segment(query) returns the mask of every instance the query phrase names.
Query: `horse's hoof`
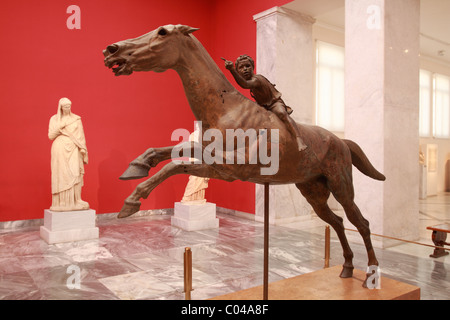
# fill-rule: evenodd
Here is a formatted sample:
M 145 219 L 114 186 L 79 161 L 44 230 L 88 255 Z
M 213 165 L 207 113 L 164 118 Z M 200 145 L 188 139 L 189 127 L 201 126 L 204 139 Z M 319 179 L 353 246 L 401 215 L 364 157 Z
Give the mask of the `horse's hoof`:
M 353 271 L 354 267 L 349 267 L 343 266 L 343 268 L 340 275 L 341 278 L 351 278 L 353 275 Z
M 143 178 L 148 176 L 148 173 L 150 169 L 150 166 L 142 163 L 136 162 L 131 162 L 129 166 L 125 172 L 121 175 L 119 179 L 122 180 L 130 180 Z
M 140 210 L 140 205 L 141 205 L 140 201 L 132 202 L 133 201 L 128 201 L 126 200 L 122 208 L 117 217 L 120 218 L 124 218 L 132 215 Z
M 366 278 L 363 283 L 362 286 L 364 288 L 368 288 L 367 281 L 369 276 L 370 275 L 366 274 Z

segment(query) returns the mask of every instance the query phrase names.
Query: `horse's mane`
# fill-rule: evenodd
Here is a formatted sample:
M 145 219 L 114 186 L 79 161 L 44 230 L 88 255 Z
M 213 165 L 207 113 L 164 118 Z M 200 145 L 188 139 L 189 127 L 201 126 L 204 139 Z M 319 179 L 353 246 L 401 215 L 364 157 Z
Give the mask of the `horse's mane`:
M 198 52 L 206 64 L 210 72 L 216 75 L 223 81 L 224 85 L 224 89 L 233 90 L 233 89 L 237 91 L 238 92 L 236 89 L 230 82 L 212 58 L 211 56 L 201 43 L 193 34 L 189 34 L 189 35 L 193 41 L 194 46 L 198 49 Z
M 207 82 L 214 83 L 214 87 L 218 90 L 217 94 L 221 94 L 225 93 L 233 95 L 233 104 L 227 106 L 229 112 L 234 106 L 236 110 L 240 108 L 241 115 L 245 113 L 247 115 L 239 118 L 239 125 L 243 128 L 259 128 L 259 126 L 266 128 L 271 127 L 282 129 L 286 129 L 284 125 L 278 117 L 270 117 L 270 112 L 261 106 L 255 101 L 247 97 L 238 90 L 227 78 L 202 44 L 191 32 L 186 40 L 187 51 L 195 52 L 196 57 L 201 61 L 207 71 L 203 74 L 199 72 L 196 75 L 203 78 L 208 77 Z

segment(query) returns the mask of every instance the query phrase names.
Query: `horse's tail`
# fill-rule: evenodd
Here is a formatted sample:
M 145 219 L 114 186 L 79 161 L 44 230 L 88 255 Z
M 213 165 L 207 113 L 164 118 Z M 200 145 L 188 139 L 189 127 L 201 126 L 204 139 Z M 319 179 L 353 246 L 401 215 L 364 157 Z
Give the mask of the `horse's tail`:
M 387 178 L 384 175 L 374 168 L 365 154 L 358 144 L 350 140 L 344 139 L 343 140 L 349 148 L 351 152 L 352 164 L 360 171 L 364 174 L 372 178 L 378 180 L 383 181 Z

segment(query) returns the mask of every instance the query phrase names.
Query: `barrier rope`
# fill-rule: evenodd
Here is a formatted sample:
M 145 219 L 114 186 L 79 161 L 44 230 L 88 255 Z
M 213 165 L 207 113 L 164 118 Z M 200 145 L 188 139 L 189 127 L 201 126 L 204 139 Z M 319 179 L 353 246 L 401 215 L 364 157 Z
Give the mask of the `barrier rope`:
M 371 235 L 385 238 L 400 241 L 415 244 L 425 246 L 439 249 L 450 250 L 450 248 L 446 248 L 444 247 L 427 244 L 414 241 L 397 238 L 389 236 L 381 235 L 373 233 L 371 233 Z M 356 232 L 358 232 L 358 230 L 351 229 L 347 228 L 344 229 L 346 230 Z

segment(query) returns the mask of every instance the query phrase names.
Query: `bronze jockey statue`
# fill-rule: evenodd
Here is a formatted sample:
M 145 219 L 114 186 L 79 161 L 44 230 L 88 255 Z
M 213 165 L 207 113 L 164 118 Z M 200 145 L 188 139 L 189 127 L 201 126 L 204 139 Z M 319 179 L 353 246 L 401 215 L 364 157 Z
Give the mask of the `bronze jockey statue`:
M 288 130 L 297 142 L 299 151 L 303 151 L 307 148 L 300 136 L 299 129 L 294 120 L 289 115 L 294 111 L 289 107 L 287 106 L 281 98 L 281 94 L 270 81 L 265 78 L 264 76 L 254 73 L 254 61 L 250 56 L 242 55 L 237 58 L 234 66 L 232 62 L 222 58 L 225 62 L 225 66 L 231 73 L 238 84 L 245 89 L 250 89 L 251 95 L 259 105 L 276 114 L 279 119 L 285 124 Z

